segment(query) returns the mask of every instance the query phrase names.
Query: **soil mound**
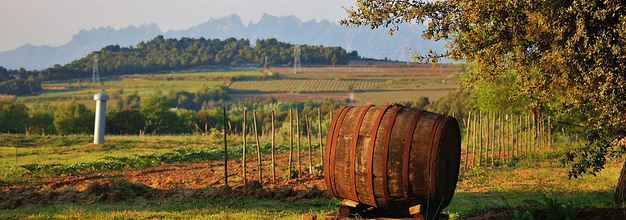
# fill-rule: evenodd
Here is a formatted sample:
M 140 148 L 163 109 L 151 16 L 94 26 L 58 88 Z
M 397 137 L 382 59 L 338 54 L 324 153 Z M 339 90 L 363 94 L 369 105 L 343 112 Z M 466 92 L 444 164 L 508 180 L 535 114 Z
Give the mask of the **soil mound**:
M 66 188 L 62 190 L 54 190 L 44 189 L 40 190 L 30 189 L 17 189 L 9 191 L 0 192 L 0 209 L 13 209 L 21 206 L 30 205 L 44 206 L 61 203 L 90 204 L 98 202 L 108 203 L 112 203 L 134 198 L 155 199 L 169 198 L 184 199 L 201 199 L 224 198 L 231 199 L 236 198 L 269 199 L 285 201 L 295 201 L 316 198 L 330 198 L 331 196 L 324 191 L 319 189 L 315 186 L 306 190 L 296 190 L 290 187 L 264 188 L 261 183 L 254 181 L 249 182 L 243 186 L 231 187 L 227 186 L 199 188 L 188 188 L 156 189 L 140 183 L 133 183 L 123 179 L 121 180 L 110 180 L 104 183 L 96 182 L 92 182 L 84 190 L 79 191 L 74 188 Z

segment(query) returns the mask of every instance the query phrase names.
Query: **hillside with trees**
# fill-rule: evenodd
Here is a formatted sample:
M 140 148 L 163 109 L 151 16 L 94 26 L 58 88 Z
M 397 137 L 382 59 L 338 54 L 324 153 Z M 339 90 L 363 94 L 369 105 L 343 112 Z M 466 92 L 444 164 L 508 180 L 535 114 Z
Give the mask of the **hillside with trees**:
M 117 45 L 109 45 L 82 58 L 63 66 L 59 65 L 41 71 L 38 76 L 43 79 L 48 80 L 87 78 L 91 76 L 92 72 L 93 61 L 97 56 L 99 64 L 100 76 L 106 76 L 136 73 L 146 73 L 164 71 L 171 71 L 204 66 L 234 66 L 252 64 L 264 64 L 266 56 L 269 65 L 291 65 L 294 59 L 294 48 L 299 47 L 301 51 L 301 63 L 305 65 L 329 65 L 346 64 L 349 60 L 360 59 L 356 51 L 348 52 L 340 47 L 333 47 L 302 45 L 296 45 L 277 41 L 276 39 L 267 39 L 257 40 L 253 46 L 249 40 L 230 38 L 223 40 L 216 39 L 194 38 L 166 39 L 160 35 L 149 41 L 141 42 L 134 47 L 121 47 Z

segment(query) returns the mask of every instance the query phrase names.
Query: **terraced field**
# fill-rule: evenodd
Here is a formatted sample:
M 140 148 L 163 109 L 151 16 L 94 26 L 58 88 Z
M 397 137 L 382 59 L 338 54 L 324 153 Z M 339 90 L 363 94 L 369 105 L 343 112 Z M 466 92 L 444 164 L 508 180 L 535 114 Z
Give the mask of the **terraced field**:
M 265 80 L 243 81 L 236 81 L 232 83 L 229 88 L 243 90 L 252 90 L 266 92 L 334 92 L 357 91 L 379 90 L 383 90 L 387 88 L 387 82 L 380 80 L 343 80 L 321 79 L 281 79 L 277 80 Z

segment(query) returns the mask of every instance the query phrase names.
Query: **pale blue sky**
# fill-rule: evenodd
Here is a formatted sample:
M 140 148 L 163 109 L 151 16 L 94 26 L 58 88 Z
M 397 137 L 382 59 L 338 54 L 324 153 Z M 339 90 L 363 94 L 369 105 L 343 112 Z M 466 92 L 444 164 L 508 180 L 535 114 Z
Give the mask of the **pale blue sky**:
M 10 50 L 25 44 L 58 46 L 70 40 L 72 35 L 76 33 L 81 29 L 89 29 L 94 27 L 109 26 L 116 28 L 152 23 L 156 23 L 163 31 L 184 29 L 201 23 L 213 18 L 217 18 L 238 13 L 246 25 L 250 21 L 257 21 L 263 13 L 280 16 L 293 14 L 304 20 L 317 19 L 315 20 L 327 19 L 334 23 L 345 16 L 345 10 L 341 7 L 355 4 L 350 0 L 206 0 L 202 1 L 198 0 L 0 0 L 0 51 Z

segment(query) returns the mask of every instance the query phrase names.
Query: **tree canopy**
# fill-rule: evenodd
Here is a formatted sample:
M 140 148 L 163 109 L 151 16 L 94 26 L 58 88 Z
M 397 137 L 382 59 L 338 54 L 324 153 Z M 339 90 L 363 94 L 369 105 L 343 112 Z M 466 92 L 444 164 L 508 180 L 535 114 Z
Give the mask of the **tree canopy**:
M 82 58 L 63 66 L 59 65 L 41 71 L 40 76 L 45 79 L 59 79 L 88 78 L 92 75 L 93 60 L 98 59 L 100 76 L 118 75 L 132 73 L 140 73 L 177 70 L 194 67 L 200 67 L 209 65 L 228 66 L 251 64 L 263 64 L 266 56 L 269 64 L 278 65 L 291 65 L 294 59 L 294 49 L 299 46 L 302 52 L 301 59 L 302 64 L 316 65 L 345 64 L 350 60 L 359 58 L 356 51 L 348 52 L 340 47 L 332 47 L 305 45 L 297 45 L 281 42 L 275 39 L 261 39 L 256 41 L 253 47 L 248 39 L 227 38 L 223 40 L 217 39 L 193 38 L 167 39 L 160 35 L 146 42 L 140 42 L 134 47 L 121 47 L 117 45 L 109 45 Z
M 23 67 L 19 70 L 9 70 L 5 68 L 0 66 L 0 94 L 25 95 L 33 93 L 33 92 L 42 90 L 40 80 L 36 79 L 32 71 L 26 71 Z
M 448 41 L 450 48 L 446 53 L 439 54 L 432 52 L 418 57 L 435 62 L 444 57 L 465 61 L 474 65 L 467 78 L 471 89 L 485 82 L 496 81 L 512 76 L 519 94 L 530 101 L 529 109 L 539 118 L 545 114 L 556 115 L 566 115 L 570 126 L 582 127 L 588 144 L 586 149 L 569 153 L 566 159 L 573 164 L 569 175 L 575 177 L 588 172 L 595 173 L 604 167 L 607 158 L 623 153 L 626 131 L 626 37 L 626 2 L 614 0 L 584 0 L 580 1 L 562 0 L 551 1 L 539 0 L 452 0 L 432 1 L 416 0 L 402 1 L 380 0 L 357 0 L 357 6 L 348 10 L 349 17 L 341 21 L 347 25 L 368 25 L 373 28 L 383 27 L 388 28 L 390 33 L 397 31 L 399 23 L 425 23 L 429 26 L 423 33 L 423 38 Z

